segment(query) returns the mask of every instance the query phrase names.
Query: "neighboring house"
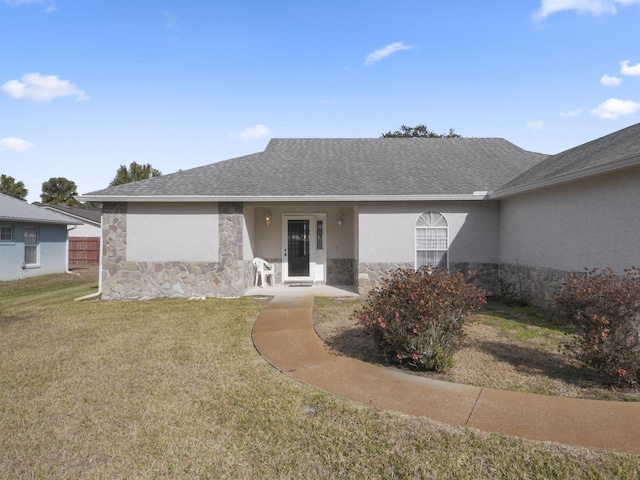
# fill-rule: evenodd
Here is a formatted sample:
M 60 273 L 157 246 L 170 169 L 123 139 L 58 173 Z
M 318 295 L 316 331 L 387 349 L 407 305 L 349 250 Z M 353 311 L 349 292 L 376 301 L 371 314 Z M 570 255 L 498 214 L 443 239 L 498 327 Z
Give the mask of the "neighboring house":
M 97 265 L 99 262 L 99 249 L 101 233 L 101 210 L 72 207 L 59 205 L 39 204 L 38 206 L 48 210 L 60 213 L 82 223 L 78 225 L 74 225 L 69 231 L 69 265 Z
M 54 212 L 45 210 L 10 196 L 0 194 L 0 281 L 14 280 L 46 274 L 61 273 L 68 271 L 67 246 L 67 225 L 79 225 L 80 222 Z
M 288 283 L 320 282 L 336 285 L 355 285 L 362 294 L 375 287 L 390 268 L 435 265 L 461 271 L 476 270 L 475 283 L 486 288 L 495 288 L 499 277 L 515 283 L 536 303 L 545 305 L 560 273 L 590 267 L 612 267 L 619 272 L 639 261 L 640 124 L 555 156 L 528 152 L 502 139 L 449 138 L 307 139 L 273 139 L 263 152 L 86 194 L 83 199 L 103 203 L 103 299 L 178 296 L 230 296 L 243 294 L 253 282 L 251 259 L 258 256 L 276 264 L 277 281 Z

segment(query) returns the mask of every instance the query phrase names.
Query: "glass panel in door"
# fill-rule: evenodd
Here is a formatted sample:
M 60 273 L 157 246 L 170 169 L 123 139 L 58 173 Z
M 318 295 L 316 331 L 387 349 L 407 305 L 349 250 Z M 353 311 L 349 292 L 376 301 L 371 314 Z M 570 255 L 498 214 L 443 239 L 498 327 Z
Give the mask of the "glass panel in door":
M 310 277 L 310 220 L 306 219 L 289 219 L 287 233 L 288 267 L 288 276 L 293 277 Z

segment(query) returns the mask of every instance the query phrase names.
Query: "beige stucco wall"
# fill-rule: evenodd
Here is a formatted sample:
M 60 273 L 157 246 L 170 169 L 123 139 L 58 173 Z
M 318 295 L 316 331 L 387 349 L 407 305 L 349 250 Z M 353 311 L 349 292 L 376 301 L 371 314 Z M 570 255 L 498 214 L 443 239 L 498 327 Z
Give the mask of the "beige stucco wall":
M 619 273 L 633 265 L 640 266 L 640 168 L 636 168 L 551 188 L 501 201 L 500 247 L 500 261 L 504 263 L 546 267 L 566 271 L 610 267 Z
M 482 201 L 469 201 L 467 202 L 421 202 L 385 204 L 381 203 L 369 203 L 360 205 L 358 214 L 359 232 L 358 240 L 359 248 L 359 263 L 406 263 L 415 264 L 415 233 L 416 221 L 423 212 L 436 211 L 444 215 L 449 225 L 449 265 L 459 262 L 498 263 L 498 202 Z
M 218 261 L 219 236 L 218 231 L 218 204 L 211 203 L 130 203 L 128 207 L 127 224 L 127 261 L 155 261 L 159 262 L 176 261 L 200 261 L 207 262 Z

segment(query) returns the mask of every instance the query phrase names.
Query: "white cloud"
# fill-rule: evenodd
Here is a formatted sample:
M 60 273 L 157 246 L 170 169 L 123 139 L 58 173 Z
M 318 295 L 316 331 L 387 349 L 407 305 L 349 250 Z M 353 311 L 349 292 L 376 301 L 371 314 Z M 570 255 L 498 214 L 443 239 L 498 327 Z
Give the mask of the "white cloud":
M 617 14 L 617 6 L 623 6 L 635 4 L 640 4 L 640 0 L 542 0 L 540 9 L 535 13 L 535 18 L 540 19 L 544 19 L 552 14 L 564 11 L 576 11 L 580 13 L 589 13 L 595 16 L 606 14 Z
M 601 77 L 600 82 L 602 85 L 609 86 L 617 86 L 621 84 L 622 80 L 621 78 L 613 76 L 610 76 L 605 74 Z
M 55 0 L 0 0 L 4 3 L 10 6 L 16 6 L 36 4 L 42 4 L 46 5 L 46 11 L 51 12 L 55 10 Z
M 164 27 L 166 31 L 170 31 L 174 30 L 177 24 L 178 18 L 179 17 L 172 12 L 170 11 L 163 11 L 162 14 L 164 22 Z
M 379 49 L 368 55 L 365 62 L 365 66 L 372 66 L 376 62 L 381 60 L 390 55 L 399 51 L 411 49 L 415 47 L 411 45 L 406 45 L 402 42 L 395 42 L 395 43 L 388 45 L 383 48 Z
M 11 151 L 15 151 L 19 152 L 28 150 L 32 148 L 33 144 L 25 140 L 15 137 L 8 137 L 0 139 L 0 150 Z
M 249 141 L 256 140 L 270 136 L 272 132 L 268 127 L 262 124 L 257 125 L 244 129 L 241 133 L 237 135 L 237 138 L 244 141 Z
M 526 124 L 527 128 L 531 130 L 541 130 L 544 126 L 544 122 L 542 121 L 533 121 Z
M 640 104 L 631 100 L 620 100 L 615 98 L 611 98 L 600 104 L 597 108 L 590 110 L 590 113 L 603 119 L 618 119 L 620 116 L 631 115 L 640 109 Z
M 57 97 L 74 96 L 79 100 L 84 100 L 89 99 L 84 91 L 77 88 L 76 85 L 67 80 L 62 80 L 54 75 L 43 75 L 39 73 L 29 73 L 22 76 L 22 81 L 18 80 L 12 80 L 8 81 L 2 85 L 2 90 L 8 95 L 13 98 L 18 99 L 24 98 L 36 102 L 44 102 L 49 101 Z
M 582 109 L 576 109 L 576 110 L 564 112 L 560 112 L 560 116 L 563 117 L 567 118 L 576 117 L 580 116 L 582 113 Z
M 624 60 L 626 61 L 620 62 L 621 68 L 621 74 L 629 76 L 640 76 L 640 63 L 639 63 L 635 65 L 630 65 L 631 62 L 628 60 Z

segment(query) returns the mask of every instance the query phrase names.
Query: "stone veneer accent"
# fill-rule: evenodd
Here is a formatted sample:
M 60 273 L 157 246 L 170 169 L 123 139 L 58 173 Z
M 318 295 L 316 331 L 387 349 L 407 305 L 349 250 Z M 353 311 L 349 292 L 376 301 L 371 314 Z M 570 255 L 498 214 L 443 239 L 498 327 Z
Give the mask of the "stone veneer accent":
M 498 288 L 499 270 L 499 263 L 484 263 L 460 262 L 449 266 L 452 271 L 459 271 L 466 275 L 467 275 L 470 270 L 476 273 L 468 279 L 477 287 L 488 292 L 497 292 Z
M 544 308 L 551 308 L 553 303 L 553 295 L 560 284 L 560 278 L 568 272 L 551 268 L 512 264 L 500 264 L 500 277 L 503 281 L 513 285 L 516 293 L 520 294 L 529 303 L 536 306 Z
M 398 268 L 414 268 L 413 264 L 404 262 L 398 263 L 380 262 L 382 263 L 358 263 L 358 293 L 363 296 L 366 296 L 373 289 L 379 286 L 381 281 L 388 276 L 388 273 Z
M 475 271 L 475 275 L 470 278 L 474 285 L 490 292 L 499 293 L 498 278 L 513 285 L 517 293 L 521 293 L 522 297 L 530 304 L 547 309 L 552 307 L 554 293 L 560 284 L 560 278 L 568 272 L 550 268 L 510 264 L 484 263 L 471 263 L 463 262 L 450 265 L 451 271 L 460 271 L 466 274 L 469 270 Z M 414 264 L 406 263 L 359 263 L 358 288 L 359 294 L 366 296 L 368 292 L 380 285 L 381 280 L 387 276 L 389 272 L 397 268 L 414 268 Z
M 356 285 L 357 269 L 357 263 L 355 259 L 350 258 L 330 259 L 327 260 L 327 276 L 326 285 Z M 274 265 L 275 269 L 275 280 L 276 284 L 283 284 L 282 263 L 282 258 L 264 258 L 265 261 Z
M 244 261 L 242 252 L 243 224 L 243 205 L 239 203 L 219 203 L 219 250 L 215 255 L 217 261 L 207 262 L 142 262 L 126 261 L 127 207 L 126 203 L 106 203 L 103 208 L 103 233 L 104 239 L 102 257 L 102 298 L 111 300 L 138 299 L 160 297 L 180 298 L 203 297 L 232 297 L 242 295 L 253 282 L 253 268 L 250 261 Z
M 358 275 L 358 270 L 357 261 L 352 258 L 329 258 L 327 261 L 327 285 L 356 285 L 356 279 Z
M 373 289 L 379 286 L 381 281 L 388 276 L 388 273 L 398 268 L 413 269 L 415 264 L 406 262 L 404 263 L 360 263 L 358 266 L 358 291 L 360 295 L 365 296 Z M 470 271 L 474 271 L 475 275 L 469 279 L 474 285 L 482 289 L 494 292 L 497 287 L 499 271 L 499 265 L 491 263 L 481 263 L 461 262 L 450 265 L 450 271 L 460 271 L 466 274 Z

